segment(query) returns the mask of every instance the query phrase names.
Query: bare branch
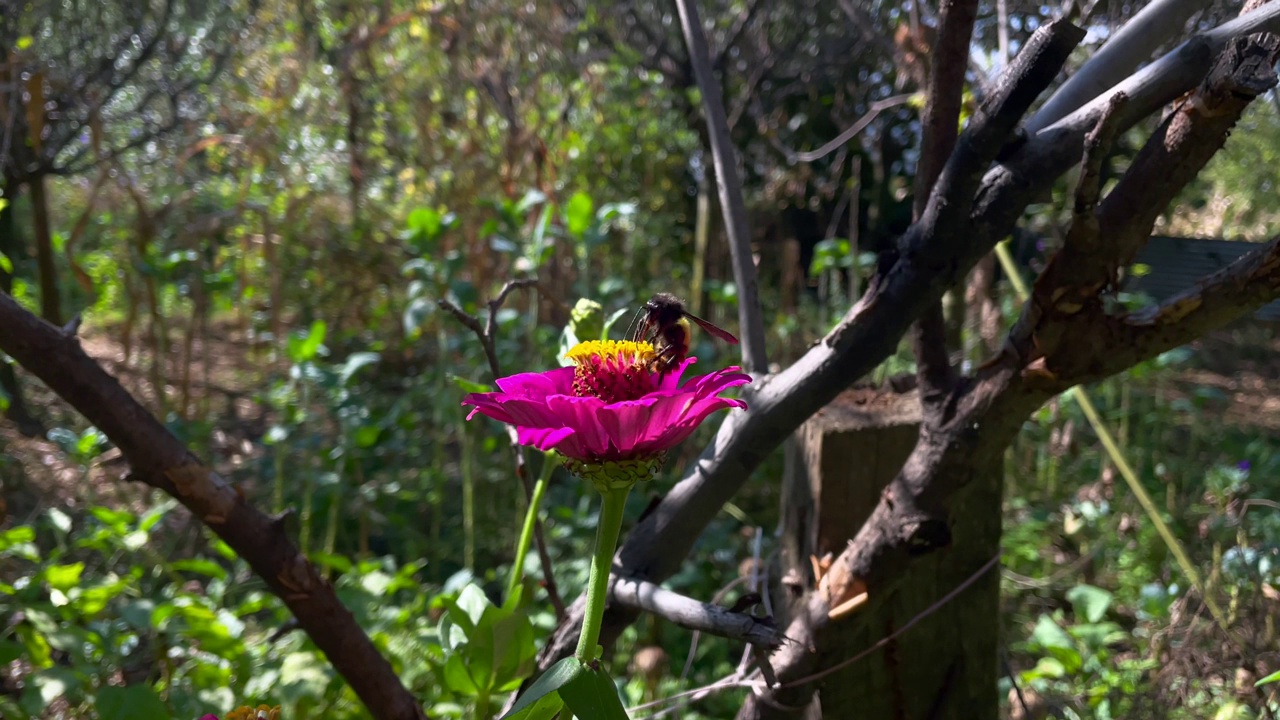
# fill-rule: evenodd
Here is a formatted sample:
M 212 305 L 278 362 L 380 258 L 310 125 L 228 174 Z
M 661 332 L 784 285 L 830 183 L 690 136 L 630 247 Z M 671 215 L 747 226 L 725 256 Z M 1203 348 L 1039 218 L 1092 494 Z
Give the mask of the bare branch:
M 741 182 L 738 174 L 736 157 L 729 132 L 720 84 L 712 69 L 705 35 L 693 0 L 676 0 L 690 62 L 700 91 L 715 168 L 715 173 L 734 269 L 734 277 L 738 292 L 738 314 L 744 367 L 748 372 L 761 373 L 768 370 L 764 325 L 754 262 L 750 246 L 751 239 Z
M 924 307 L 940 298 L 944 288 L 995 243 L 987 223 L 1007 222 L 1010 229 L 1021 207 L 989 222 L 955 217 L 934 208 L 903 241 L 907 261 L 891 262 L 845 319 L 822 341 L 786 370 L 762 380 L 752 398 L 750 412 L 730 416 L 722 423 L 717 436 L 652 513 L 629 533 L 617 554 L 623 576 L 658 582 L 675 572 L 706 524 L 748 479 L 761 462 L 800 424 L 895 350 L 899 339 Z M 942 175 L 951 179 L 935 188 L 931 207 L 951 201 L 958 207 L 970 205 L 974 185 L 1032 99 L 1050 83 L 1084 32 L 1065 23 L 1050 23 L 1037 32 L 1039 39 L 1027 45 L 1034 59 L 1021 58 L 1007 72 L 998 91 L 992 94 L 961 142 L 962 162 L 953 157 Z M 1054 179 L 1041 169 L 1009 186 L 1016 194 L 1005 202 L 1027 202 Z M 634 613 L 621 608 L 606 612 L 605 641 L 634 617 Z M 572 649 L 572 643 L 549 642 L 539 661 L 544 668 Z M 581 617 L 570 610 L 572 621 L 557 628 L 556 638 L 574 636 Z M 941 195 L 943 186 L 955 195 Z
M 1280 31 L 1280 3 L 1273 2 L 1204 33 L 1192 37 L 1177 48 L 1129 77 L 1106 92 L 1065 117 L 1035 132 L 1033 141 L 1020 154 L 1020 160 L 1030 161 L 1047 147 L 1066 142 L 1074 142 L 1073 148 L 1079 148 L 1079 140 L 1104 111 L 1110 96 L 1121 92 L 1130 99 L 1119 122 L 1122 129 L 1157 111 L 1165 104 L 1194 88 L 1208 72 L 1231 39 L 1256 33 Z
M 1126 100 L 1123 94 L 1113 96 L 1106 112 L 1085 139 L 1084 161 L 1074 200 L 1073 214 L 1064 249 L 1051 258 L 1049 264 L 1037 279 L 1033 290 L 1009 335 L 1006 347 L 1015 351 L 1023 362 L 1030 361 L 1035 343 L 1033 339 L 1053 307 L 1068 304 L 1082 310 L 1084 302 L 1096 302 L 1098 292 L 1103 288 L 1110 273 L 1106 268 L 1117 268 L 1112 254 L 1099 247 L 1099 226 L 1096 210 L 1100 189 L 1102 164 L 1109 152 L 1116 133 L 1120 109 Z M 1080 288 L 1064 303 L 1066 293 L 1061 288 Z
M 1146 240 L 1156 219 L 1223 145 L 1230 130 L 1253 100 L 1277 83 L 1273 66 L 1280 51 L 1280 39 L 1272 34 L 1253 38 L 1236 38 L 1229 42 L 1201 86 L 1184 99 L 1161 125 L 1130 165 L 1129 169 L 1098 209 L 1099 225 L 1117 246 L 1112 250 L 1120 262 L 1126 265 Z M 1280 8 L 1280 1 L 1267 6 Z
M 1019 114 L 1056 74 L 1082 33 L 1060 22 L 1037 30 L 1054 35 L 1033 62 L 1025 50 L 1002 77 L 1000 88 L 989 96 L 982 111 L 951 158 L 922 218 L 900 242 L 902 257 L 885 263 L 866 295 L 826 338 L 784 371 L 758 382 L 750 412 L 726 418 L 714 440 L 657 508 L 628 535 L 617 555 L 623 575 L 659 582 L 677 570 L 703 528 L 781 441 L 840 391 L 888 357 L 911 322 L 1011 230 L 1027 205 L 1080 159 L 1085 134 L 1095 126 L 1108 100 L 1071 116 L 1027 139 L 1009 142 Z M 1280 13 L 1268 7 L 1196 38 L 1139 75 L 1141 80 L 1121 84 L 1140 93 L 1140 102 L 1128 102 L 1115 121 L 1119 133 L 1196 85 L 1214 63 L 1213 48 L 1223 48 L 1228 38 L 1280 25 Z M 964 465 L 951 466 L 950 453 L 964 453 L 969 464 L 975 452 L 997 452 L 1045 396 L 1003 395 L 998 388 L 1016 382 L 1020 371 L 1001 361 L 983 372 L 980 393 L 972 389 L 957 399 L 957 414 L 951 425 L 975 418 L 984 426 L 981 448 L 972 446 L 976 439 L 966 436 L 950 450 L 922 445 L 920 453 L 948 452 L 935 469 L 963 480 Z M 618 607 L 606 613 L 603 640 L 607 642 L 635 617 L 634 611 Z M 550 643 L 538 662 L 545 668 L 574 647 Z M 905 559 L 906 553 L 874 551 L 857 563 L 892 559 Z M 561 624 L 556 635 L 573 635 L 581 614 L 570 610 L 570 622 Z M 997 154 L 1001 161 L 978 182 L 970 181 L 970 174 L 980 174 Z M 968 211 L 946 212 L 947 201 L 955 201 Z M 975 133 L 977 127 L 1006 112 L 986 131 Z M 882 531 L 901 518 L 879 517 Z M 922 481 L 915 466 L 910 483 Z M 975 141 L 984 152 L 974 152 Z
M 866 113 L 848 128 L 835 138 L 829 141 L 816 150 L 803 152 L 785 150 L 788 162 L 793 164 L 800 162 L 813 162 L 822 158 L 845 145 L 851 139 L 864 130 L 885 110 L 908 103 L 917 95 L 914 94 L 901 94 L 873 102 Z
M 1152 307 L 1101 323 L 1092 323 L 1094 338 L 1086 348 L 1061 347 L 1058 354 L 1046 358 L 1045 366 L 1053 371 L 1051 389 L 1068 387 L 1107 377 L 1193 340 L 1248 314 L 1280 297 L 1280 236 L 1243 256 L 1227 267 L 1200 280 L 1195 286 Z M 1098 345 L 1106 348 L 1106 352 L 1098 352 Z
M 82 350 L 78 340 L 32 315 L 6 294 L 0 293 L 0 348 L 77 409 L 116 445 L 132 467 L 133 477 L 176 498 L 239 554 L 282 600 L 337 671 L 346 679 L 374 717 L 399 720 L 420 720 L 426 717 L 416 699 L 400 682 L 387 660 L 381 655 L 324 578 L 288 538 L 281 523 L 252 507 L 228 482 L 202 463 L 167 429 Z
M 931 191 L 946 161 L 956 146 L 970 41 L 978 7 L 978 0 L 948 0 L 942 4 L 939 25 L 939 38 L 931 65 L 926 103 L 922 119 L 922 140 L 914 187 L 913 220 L 919 220 L 927 205 Z M 941 301 L 936 301 L 923 312 L 912 332 L 926 425 L 935 425 L 939 422 L 942 406 L 955 380 L 946 343 L 946 326 Z
M 1205 6 L 1200 0 L 1154 0 L 1112 35 L 1098 52 L 1094 55 L 1062 85 L 1026 124 L 1027 131 L 1033 134 L 1062 118 L 1122 80 L 1141 63 L 1149 59 L 1153 52 L 1182 31 L 1187 19 Z
M 771 618 L 758 618 L 746 613 L 734 612 L 720 606 L 701 602 L 644 581 L 622 578 L 611 583 L 610 599 L 614 602 L 664 618 L 682 627 L 771 649 L 781 644 L 781 639 Z

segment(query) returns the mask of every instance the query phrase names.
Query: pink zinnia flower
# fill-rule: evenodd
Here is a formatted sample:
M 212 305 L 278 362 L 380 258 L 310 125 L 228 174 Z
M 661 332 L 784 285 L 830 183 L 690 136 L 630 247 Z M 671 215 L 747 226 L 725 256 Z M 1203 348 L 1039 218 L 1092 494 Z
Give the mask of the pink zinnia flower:
M 711 413 L 730 407 L 747 408 L 744 401 L 718 396 L 724 390 L 750 382 L 750 377 L 734 366 L 692 379 L 680 386 L 680 377 L 695 358 L 689 358 L 665 373 L 654 370 L 654 350 L 648 342 L 589 341 L 575 346 L 567 355 L 576 365 L 538 373 L 524 373 L 496 380 L 500 391 L 468 394 L 462 403 L 475 406 L 468 419 L 478 412 L 516 427 L 519 442 L 545 451 L 555 450 L 568 459 L 571 470 L 596 482 L 598 474 L 611 476 L 609 484 L 630 483 L 653 476 L 664 453 L 690 436 Z

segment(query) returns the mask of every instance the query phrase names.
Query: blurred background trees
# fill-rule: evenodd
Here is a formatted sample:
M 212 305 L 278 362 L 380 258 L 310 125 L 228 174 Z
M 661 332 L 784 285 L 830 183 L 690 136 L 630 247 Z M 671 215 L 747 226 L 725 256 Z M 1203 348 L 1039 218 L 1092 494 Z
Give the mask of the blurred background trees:
M 501 588 L 525 501 L 500 427 L 465 423 L 455 398 L 492 378 L 476 341 L 435 305 L 441 296 L 474 313 L 511 278 L 537 275 L 537 289 L 514 294 L 498 317 L 498 352 L 506 372 L 554 366 L 568 310 L 580 296 L 627 310 L 658 289 L 683 294 L 698 313 L 732 329 L 736 294 L 717 211 L 706 129 L 673 6 L 637 2 L 337 0 L 0 2 L 0 288 L 60 326 L 80 314 L 85 348 L 264 510 L 296 509 L 296 532 L 415 692 L 440 716 L 459 714 L 471 699 L 445 681 L 434 619 L 468 579 Z M 194 519 L 125 482 L 118 453 L 41 385 L 0 363 L 3 512 L 0 528 L 0 710 L 5 717 L 115 717 L 121 687 L 134 707 L 185 718 L 269 695 L 293 716 L 360 717 L 361 707 L 300 634 L 275 634 L 285 619 L 279 603 Z M 937 8 L 912 2 L 731 0 L 700 3 L 745 183 L 774 362 L 787 365 L 844 313 L 911 214 L 921 101 Z M 1075 406 L 1054 401 L 1033 418 L 1006 457 L 1003 669 L 1011 716 L 1050 711 L 1061 717 L 1266 717 L 1252 685 L 1277 658 L 1224 652 L 1187 598 L 1187 582 L 1123 490 Z M 1256 647 L 1274 646 L 1280 570 L 1279 414 L 1280 380 L 1273 326 L 1246 322 L 1102 384 L 1100 397 L 1130 459 Z M 1257 102 L 1220 155 L 1161 222 L 1162 233 L 1262 240 L 1277 234 L 1274 164 L 1280 104 Z M 778 522 L 780 456 L 715 521 L 672 587 L 705 600 L 736 578 L 759 527 L 767 539 Z M 688 631 L 648 618 L 627 632 L 618 652 L 658 647 L 667 658 L 624 688 L 635 701 L 713 682 L 736 663 L 739 649 L 706 638 L 691 652 Z M 966 113 L 983 97 L 992 76 L 1056 8 L 1013 0 L 981 6 L 970 65 Z M 560 595 L 572 599 L 586 579 L 590 494 L 557 471 L 545 528 Z M 1026 213 L 1021 258 L 1035 268 L 1070 210 L 1066 181 Z M 1104 1 L 1093 5 L 1086 45 L 1095 47 L 1140 7 Z M 740 690 L 697 702 L 688 716 L 729 717 L 742 699 Z M 1239 3 L 1219 3 L 1190 15 L 1190 29 L 1236 14 Z M 702 363 L 731 364 L 731 351 L 697 335 Z M 1115 166 L 1128 162 L 1151 127 L 1118 139 Z M 877 381 L 913 368 L 906 345 L 874 375 Z M 990 337 L 953 321 L 975 361 Z M 1007 319 L 1016 306 L 1002 283 L 987 302 Z M 701 447 L 691 442 L 656 493 Z M 534 624 L 544 634 L 556 622 L 549 609 Z

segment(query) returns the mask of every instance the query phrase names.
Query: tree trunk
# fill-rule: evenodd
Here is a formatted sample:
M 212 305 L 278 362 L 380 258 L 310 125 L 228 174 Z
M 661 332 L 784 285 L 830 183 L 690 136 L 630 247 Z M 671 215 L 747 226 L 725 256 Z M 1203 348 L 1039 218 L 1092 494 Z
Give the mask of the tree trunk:
M 850 659 L 923 615 L 919 622 L 879 649 L 819 680 L 819 693 L 808 713 L 815 717 L 873 720 L 996 718 L 998 711 L 997 678 L 998 574 L 991 572 L 930 613 L 929 608 L 965 581 L 999 551 L 1002 474 L 999 462 L 988 467 L 974 469 L 976 481 L 952 515 L 953 541 L 949 548 L 911 563 L 904 581 L 891 598 L 875 598 L 864 612 L 874 613 L 868 623 L 832 623 L 827 633 L 858 626 L 840 639 L 841 654 Z M 791 578 L 806 578 L 805 589 L 816 585 L 811 568 L 821 571 L 823 555 L 838 555 L 875 508 L 886 485 L 893 479 L 916 443 L 920 414 L 918 394 L 861 388 L 848 391 L 808 422 L 792 438 L 784 487 L 783 559 Z M 808 592 L 793 595 L 789 609 L 803 611 Z
M 22 434 L 31 437 L 43 434 L 43 427 L 30 413 L 27 407 L 12 362 L 0 362 L 0 389 L 7 401 L 5 416 L 16 425 Z M 18 238 L 13 206 L 17 195 L 17 183 L 8 182 L 5 188 L 3 199 L 7 201 L 0 209 L 0 254 L 4 255 L 12 265 L 17 266 L 21 245 Z M 0 292 L 11 293 L 13 285 L 13 274 L 0 265 Z
M 32 205 L 34 237 L 36 247 L 41 306 L 41 315 L 46 321 L 59 326 L 63 324 L 59 289 L 58 285 L 48 210 L 44 175 L 38 174 L 28 180 Z

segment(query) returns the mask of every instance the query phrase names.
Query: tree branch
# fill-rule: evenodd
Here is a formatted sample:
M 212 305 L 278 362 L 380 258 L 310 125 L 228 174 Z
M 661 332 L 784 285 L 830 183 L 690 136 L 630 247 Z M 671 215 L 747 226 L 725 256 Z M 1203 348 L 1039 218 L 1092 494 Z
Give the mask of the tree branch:
M 299 623 L 377 719 L 418 720 L 426 717 L 416 699 L 399 681 L 387 660 L 381 655 L 323 577 L 288 538 L 283 527 L 283 517 L 269 517 L 252 506 L 214 471 L 200 463 L 185 446 L 82 350 L 77 340 L 26 311 L 9 295 L 0 292 L 0 348 L 77 409 L 116 445 L 130 464 L 135 478 L 176 498 L 242 557 L 294 614 Z
M 947 0 L 942 4 L 939 25 L 939 38 L 932 61 L 926 103 L 922 119 L 921 149 L 915 178 L 913 220 L 919 220 L 926 208 L 932 190 L 947 159 L 956 147 L 970 41 L 978 8 L 978 0 Z M 911 332 L 926 426 L 937 425 L 955 379 L 946 343 L 946 324 L 940 300 L 925 309 Z
M 1123 79 L 1167 41 L 1181 33 L 1188 17 L 1205 7 L 1201 0 L 1153 0 L 1121 28 L 1053 94 L 1025 125 L 1028 133 L 1034 134 L 1090 101 Z
M 1275 241 L 1205 281 L 1204 289 L 1186 294 L 1149 312 L 1118 321 L 1107 316 L 1095 293 L 1106 283 L 1088 286 L 1095 303 L 1068 301 L 1055 289 L 1053 312 L 1043 314 L 1039 329 L 1052 333 L 1047 343 L 1039 331 L 1030 345 L 1045 356 L 1036 358 L 1008 352 L 984 368 L 977 379 L 959 389 L 955 414 L 939 431 L 921 434 L 921 439 L 871 515 L 821 581 L 806 609 L 785 632 L 798 643 L 781 647 L 772 659 L 784 686 L 765 692 L 753 717 L 772 717 L 774 705 L 803 706 L 813 694 L 815 671 L 838 662 L 843 648 L 829 646 L 827 626 L 841 620 L 833 610 L 841 600 L 866 588 L 873 604 L 891 602 L 903 568 L 912 558 L 951 544 L 949 515 L 957 497 L 974 479 L 975 468 L 997 460 L 1027 415 L 1049 398 L 1085 379 L 1102 378 L 1171 348 L 1280 295 L 1280 241 Z M 1157 183 L 1151 172 L 1173 173 L 1168 180 L 1161 176 L 1149 199 L 1127 193 L 1117 197 L 1164 205 L 1207 161 L 1205 146 L 1216 151 L 1231 120 L 1263 86 L 1253 80 L 1271 73 L 1275 37 L 1233 41 L 1204 85 L 1224 114 L 1205 113 L 1177 136 L 1183 144 L 1163 130 L 1174 123 L 1165 123 L 1148 144 L 1153 160 L 1135 163 L 1124 181 Z M 1073 236 L 1059 258 L 1080 246 L 1100 251 L 1091 207 L 1098 190 L 1098 166 L 1109 138 L 1117 131 L 1127 103 L 1114 97 L 1108 101 L 1108 111 L 1090 137 L 1090 151 L 1080 183 Z M 1147 207 L 1128 205 L 1127 214 L 1141 217 L 1125 227 L 1125 233 L 1149 232 Z M 1192 165 L 1189 170 L 1173 166 L 1173 157 Z M 1216 87 L 1232 87 L 1232 93 L 1212 92 Z M 1171 160 L 1155 162 L 1168 151 Z
M 734 277 L 738 292 L 738 311 L 744 368 L 750 373 L 762 373 L 768 370 L 763 313 L 760 306 L 756 272 L 750 245 L 751 239 L 741 182 L 725 113 L 721 86 L 712 69 L 706 38 L 693 0 L 676 0 L 689 59 L 701 96 L 713 158 L 717 183 L 734 269 Z
M 1195 35 L 1178 47 L 1065 117 L 1035 132 L 1033 141 L 1020 154 L 1019 161 L 1030 162 L 1047 148 L 1068 143 L 1072 152 L 1079 148 L 1079 140 L 1104 111 L 1111 96 L 1121 92 L 1130 99 L 1119 122 L 1121 127 L 1127 127 L 1157 111 L 1165 104 L 1194 88 L 1204 78 L 1228 43 L 1234 38 L 1262 32 L 1277 32 L 1280 28 L 1280 3 L 1273 2 L 1206 32 Z
M 816 150 L 799 152 L 778 144 L 788 162 L 793 164 L 801 162 L 808 163 L 821 159 L 836 150 L 842 147 L 850 140 L 865 129 L 884 111 L 908 103 L 914 98 L 915 93 L 897 95 L 877 101 L 871 103 L 866 113 L 835 138 L 824 144 Z
M 1108 354 L 1107 345 L 1097 345 L 1097 335 L 1086 331 L 1084 341 L 1079 334 L 1088 323 L 1104 321 L 1103 292 L 1115 284 L 1118 269 L 1130 263 L 1150 235 L 1156 219 L 1221 148 L 1229 131 L 1253 99 L 1277 83 L 1273 65 L 1280 51 L 1280 38 L 1270 34 L 1232 40 L 1202 85 L 1183 100 L 1151 136 L 1123 176 L 1095 212 L 1100 161 L 1116 131 L 1115 121 L 1127 103 L 1114 96 L 1097 129 L 1088 136 L 1085 169 L 1081 177 L 1074 219 L 1063 249 L 1049 261 L 1009 338 L 1024 363 L 1055 354 L 1061 345 L 1102 355 Z M 1050 363 L 1042 371 L 1052 374 L 1058 372 Z
M 751 411 L 726 417 L 716 437 L 651 514 L 627 535 L 617 555 L 622 575 L 659 583 L 677 570 L 702 530 L 777 446 L 805 420 L 894 351 L 911 322 L 973 263 L 1009 231 L 1022 208 L 1055 178 L 1039 167 L 1001 189 L 1006 194 L 993 220 L 940 211 L 938 206 L 967 207 L 972 201 L 972 189 L 1036 94 L 1049 84 L 1084 33 L 1061 21 L 1043 26 L 1005 75 L 961 140 L 930 200 L 930 209 L 904 239 L 902 255 L 874 278 L 866 294 L 827 337 L 784 371 L 763 379 L 751 397 Z M 572 651 L 581 617 L 570 610 L 570 622 L 560 624 L 538 661 L 545 668 Z M 620 607 L 606 612 L 603 642 L 609 642 L 636 614 Z
M 1242 256 L 1225 268 L 1200 280 L 1196 285 L 1156 305 L 1095 326 L 1094 332 L 1109 350 L 1103 353 L 1074 352 L 1064 345 L 1057 355 L 1046 358 L 1046 365 L 1054 370 L 1052 389 L 1069 387 L 1105 378 L 1193 340 L 1248 314 L 1280 297 L 1280 236 Z
M 848 385 L 878 365 L 896 346 L 904 331 L 926 305 L 941 296 L 941 288 L 958 281 L 980 257 L 1011 232 L 1025 207 L 1081 158 L 1084 135 L 1095 126 L 1109 98 L 1096 109 L 1087 108 L 1029 138 L 1007 143 L 1017 119 L 1001 122 L 1005 133 L 988 139 L 1002 160 L 984 175 L 974 194 L 965 199 L 955 180 L 938 184 L 930 201 L 972 203 L 968 214 L 949 214 L 930 209 L 904 238 L 902 255 L 875 275 L 869 292 L 825 338 L 785 371 L 759 381 L 749 412 L 725 419 L 716 437 L 657 508 L 627 536 L 617 556 L 622 575 L 660 582 L 676 571 L 707 523 L 746 481 L 765 458 L 804 421 Z M 1140 75 L 1142 80 L 1122 83 L 1130 100 L 1114 120 L 1119 133 L 1196 85 L 1214 63 L 1213 47 L 1223 47 L 1228 37 L 1265 30 L 1280 23 L 1280 13 L 1268 12 L 1270 6 L 1192 40 Z M 1055 23 L 1036 32 L 1054 32 L 1053 50 L 1034 62 L 1024 61 L 1025 49 L 984 105 L 983 116 L 1007 103 L 1009 85 L 1023 85 L 1031 97 L 1048 85 L 1081 35 Z M 538 659 L 545 668 L 572 650 L 581 614 L 570 611 L 570 620 L 560 625 Z M 987 417 L 997 429 L 992 440 L 1002 442 L 1006 416 L 1016 416 L 1011 433 L 1041 400 L 1019 395 L 1019 403 L 1003 400 Z M 607 611 L 602 642 L 611 641 L 636 615 L 626 607 Z M 999 362 L 981 376 L 984 388 L 1011 382 L 1016 372 Z M 959 409 L 974 403 L 972 385 L 958 400 Z M 986 164 L 968 171 L 982 174 Z M 947 167 L 958 161 L 959 147 Z M 976 166 L 972 153 L 964 163 Z M 1000 393 L 984 390 L 984 399 Z
M 703 632 L 769 649 L 776 648 L 782 640 L 771 618 L 758 618 L 746 613 L 734 612 L 714 604 L 704 603 L 665 589 L 655 584 L 635 579 L 622 578 L 612 581 L 610 589 L 610 600 L 633 609 L 645 611 L 688 629 Z

